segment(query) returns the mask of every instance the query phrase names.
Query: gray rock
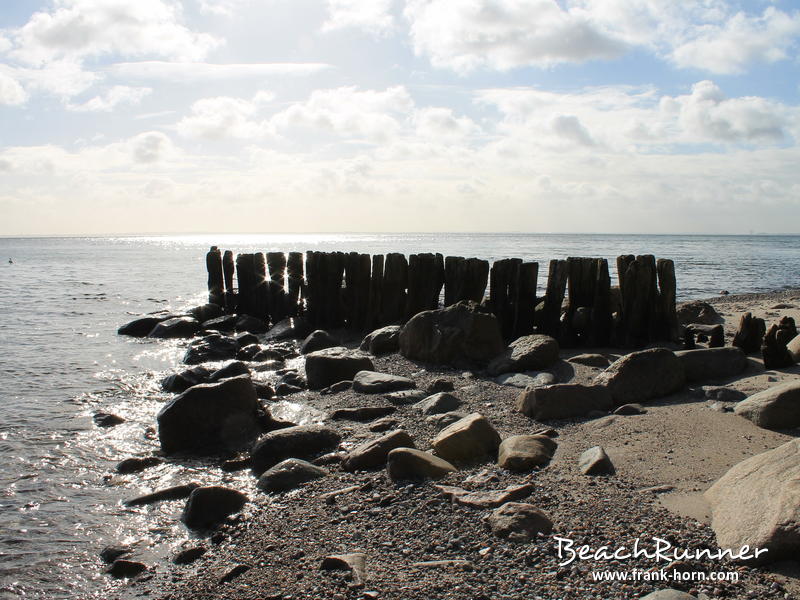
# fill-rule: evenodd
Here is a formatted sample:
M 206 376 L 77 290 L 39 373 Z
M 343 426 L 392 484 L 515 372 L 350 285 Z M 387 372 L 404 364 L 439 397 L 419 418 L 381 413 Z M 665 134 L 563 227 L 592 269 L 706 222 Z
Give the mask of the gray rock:
M 518 338 L 511 343 L 501 355 L 493 359 L 489 365 L 488 370 L 491 375 L 498 375 L 511 372 L 520 372 L 534 370 L 541 370 L 547 368 L 559 360 L 559 346 L 556 340 L 550 336 L 538 334 L 533 334 Z
M 385 394 L 383 397 L 390 402 L 395 405 L 401 406 L 405 405 L 414 404 L 422 400 L 428 396 L 427 391 L 413 389 L 411 390 L 404 390 Z
M 402 480 L 435 479 L 440 479 L 448 474 L 456 471 L 455 467 L 445 460 L 426 452 L 410 448 L 397 448 L 390 451 L 387 458 L 387 471 L 390 478 L 395 481 Z
M 454 391 L 454 386 L 452 382 L 443 378 L 439 378 L 434 380 L 428 385 L 426 389 L 429 394 L 434 394 L 440 392 L 450 392 Z
M 526 483 L 521 485 L 508 487 L 503 490 L 491 491 L 468 491 L 461 488 L 451 486 L 439 485 L 433 486 L 437 489 L 446 497 L 450 499 L 452 503 L 482 509 L 499 507 L 508 502 L 518 501 L 526 498 L 532 494 L 535 488 L 532 484 Z
M 519 395 L 516 402 L 516 408 L 527 416 L 540 421 L 571 418 L 584 416 L 595 410 L 607 411 L 613 404 L 611 394 L 605 386 L 588 386 L 577 384 L 557 384 L 544 387 L 523 390 Z
M 466 414 L 458 412 L 446 412 L 448 413 L 436 414 L 426 417 L 425 422 L 433 426 L 438 431 L 450 425 L 467 416 Z
M 396 407 L 392 406 L 372 406 L 366 407 L 339 409 L 335 411 L 331 414 L 331 420 L 347 420 L 359 422 L 369 422 L 392 414 L 396 411 Z
M 702 386 L 701 390 L 702 390 L 704 397 L 710 400 L 716 400 L 722 402 L 738 402 L 746 398 L 747 396 L 744 392 L 723 386 Z
M 223 522 L 229 516 L 240 511 L 248 499 L 246 495 L 236 490 L 219 486 L 197 487 L 190 495 L 187 501 L 181 518 L 186 525 L 193 529 L 211 529 Z
M 328 348 L 335 347 L 339 345 L 336 339 L 329 333 L 323 330 L 316 330 L 307 336 L 300 346 L 300 353 L 305 355 L 309 353 Z
M 140 562 L 120 558 L 114 561 L 106 571 L 110 575 L 116 578 L 133 578 L 147 570 L 147 566 Z
M 215 383 L 222 380 L 243 375 L 250 375 L 249 367 L 242 362 L 237 360 L 229 363 L 211 374 L 207 379 L 207 383 Z
M 501 467 L 511 471 L 520 472 L 526 472 L 531 470 L 535 467 L 543 466 L 550 462 L 558 444 L 549 437 L 541 435 L 517 435 L 504 439 L 499 446 L 497 463 Z
M 366 580 L 366 554 L 358 552 L 345 554 L 331 555 L 324 558 L 320 568 L 323 570 L 334 570 L 347 571 L 351 573 L 352 579 L 351 587 L 362 588 Z
M 282 320 L 272 326 L 267 332 L 264 337 L 265 341 L 269 342 L 296 339 L 303 339 L 311 333 L 311 329 L 305 319 L 296 317 L 290 317 Z
M 264 491 L 270 493 L 281 493 L 298 487 L 303 483 L 324 477 L 328 474 L 326 470 L 300 459 L 294 458 L 289 458 L 275 465 L 263 473 L 258 479 L 257 486 Z
M 162 315 L 160 316 L 147 316 L 136 319 L 120 327 L 117 331 L 118 335 L 125 335 L 135 337 L 145 337 L 153 330 L 156 325 L 170 318 L 173 315 Z
M 125 506 L 142 506 L 152 504 L 157 502 L 181 499 L 189 497 L 192 492 L 200 486 L 196 482 L 187 484 L 169 487 L 141 496 L 132 499 L 125 502 Z
M 162 449 L 166 454 L 183 453 L 201 455 L 229 454 L 250 446 L 261 432 L 259 417 L 259 405 L 256 393 L 249 376 L 243 375 L 212 384 L 200 384 L 190 388 L 163 406 L 157 416 L 159 436 Z
M 635 403 L 627 404 L 620 406 L 613 411 L 613 414 L 627 416 L 635 415 L 639 415 L 643 414 L 647 412 L 641 404 Z
M 245 331 L 254 334 L 261 334 L 266 333 L 269 328 L 265 321 L 256 317 L 249 315 L 239 315 L 237 319 L 235 327 L 236 331 Z
M 557 379 L 552 373 L 546 372 L 537 373 L 535 372 L 527 373 L 510 373 L 498 376 L 495 380 L 497 384 L 521 388 L 529 388 L 542 387 L 557 383 Z
M 269 468 L 288 458 L 299 458 L 305 460 L 310 460 L 322 454 L 335 450 L 341 441 L 341 436 L 336 430 L 320 425 L 305 425 L 285 428 L 268 433 L 256 442 L 251 451 L 252 470 L 259 475 Z
M 352 381 L 344 380 L 340 381 L 320 390 L 320 394 L 324 395 L 328 395 L 335 394 L 352 389 Z
M 547 515 L 533 505 L 524 503 L 508 502 L 494 510 L 485 520 L 495 535 L 502 538 L 507 538 L 511 541 L 520 542 L 527 542 L 535 538 L 538 534 L 547 535 L 552 531 L 553 524 Z
M 202 328 L 206 330 L 211 330 L 229 332 L 234 331 L 237 318 L 237 315 L 226 315 L 215 318 L 202 322 Z
M 394 418 L 387 417 L 378 420 L 374 422 L 369 426 L 369 430 L 373 432 L 380 433 L 385 432 L 398 427 L 400 422 Z
M 800 427 L 800 381 L 794 380 L 768 389 L 755 394 L 738 403 L 734 409 L 735 414 L 748 419 L 760 427 L 771 429 L 789 429 Z
M 93 421 L 98 427 L 107 428 L 115 426 L 124 423 L 126 420 L 121 416 L 114 414 L 102 412 L 98 412 L 93 415 Z
M 485 363 L 502 352 L 504 347 L 499 324 L 495 316 L 475 303 L 462 301 L 442 309 L 421 312 L 411 318 L 402 328 L 399 337 L 401 354 L 407 358 L 437 364 L 454 364 L 466 362 Z
M 414 405 L 415 409 L 420 411 L 423 415 L 432 415 L 450 412 L 458 408 L 463 403 L 457 397 L 447 392 L 440 392 L 427 397 Z
M 200 330 L 201 326 L 197 320 L 191 317 L 176 317 L 157 323 L 146 337 L 155 338 L 171 339 L 178 338 L 191 338 Z
M 486 417 L 477 413 L 473 413 L 439 431 L 432 442 L 432 446 L 436 454 L 450 462 L 469 462 L 495 455 L 501 440 L 498 433 Z
M 342 465 L 343 469 L 350 471 L 377 468 L 385 466 L 389 452 L 397 448 L 415 448 L 414 442 L 410 435 L 404 430 L 396 430 L 378 438 L 367 442 L 358 446 L 349 453 Z
M 594 475 L 615 474 L 615 468 L 609 457 L 601 446 L 595 446 L 588 449 L 581 454 L 578 463 L 579 468 L 584 475 Z
M 697 600 L 696 597 L 685 592 L 669 588 L 655 591 L 641 598 L 640 600 Z
M 678 351 L 674 353 L 683 365 L 687 381 L 693 382 L 697 381 L 729 378 L 739 374 L 747 368 L 747 358 L 743 351 L 736 347 L 720 347 Z
M 374 355 L 388 354 L 399 350 L 399 336 L 401 327 L 397 325 L 390 325 L 385 327 L 378 329 L 365 336 L 360 345 L 360 349 Z
M 200 322 L 205 322 L 219 317 L 223 315 L 223 308 L 217 304 L 207 303 L 206 304 L 200 305 L 193 308 L 188 311 L 189 314 Z
M 588 353 L 586 354 L 580 354 L 567 359 L 565 360 L 568 362 L 592 367 L 605 368 L 609 366 L 609 360 L 601 354 L 594 354 Z
M 187 548 L 176 553 L 172 560 L 173 564 L 180 565 L 191 564 L 206 554 L 207 550 L 204 546 L 197 546 L 193 547 Z
M 161 386 L 163 390 L 176 393 L 180 393 L 195 385 L 206 382 L 211 373 L 209 368 L 199 365 L 174 374 L 170 375 L 161 380 Z
M 685 383 L 686 379 L 683 363 L 673 352 L 662 348 L 654 348 L 625 355 L 616 361 L 595 378 L 595 384 L 607 387 L 615 405 L 621 405 L 627 403 L 643 402 L 665 396 L 680 390 Z
M 199 364 L 204 362 L 234 359 L 238 353 L 239 347 L 238 342 L 232 337 L 219 334 L 211 334 L 193 342 L 189 345 L 182 361 L 187 364 Z
M 724 319 L 716 311 L 711 304 L 701 301 L 690 301 L 678 304 L 676 308 L 679 324 L 684 325 L 695 323 L 700 323 L 708 325 L 720 324 L 724 323 Z
M 372 371 L 374 366 L 370 358 L 360 352 L 341 347 L 333 347 L 307 354 L 305 360 L 305 370 L 309 388 L 313 390 L 321 389 L 343 380 L 353 380 L 357 372 L 364 370 Z
M 712 508 L 712 525 L 720 548 L 731 548 L 737 553 L 742 546 L 769 550 L 750 562 L 760 564 L 796 557 L 800 551 L 800 449 L 800 439 L 794 439 L 774 449 L 749 458 L 734 466 L 704 493 Z
M 416 387 L 415 382 L 411 379 L 405 377 L 377 372 L 369 370 L 363 370 L 356 373 L 352 385 L 354 391 L 367 394 L 382 393 L 410 389 Z

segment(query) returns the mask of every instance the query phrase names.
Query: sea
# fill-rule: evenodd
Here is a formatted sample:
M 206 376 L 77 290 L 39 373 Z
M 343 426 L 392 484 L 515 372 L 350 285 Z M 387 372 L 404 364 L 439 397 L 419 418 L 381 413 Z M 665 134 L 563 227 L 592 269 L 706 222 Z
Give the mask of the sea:
M 205 254 L 211 245 L 235 251 L 354 251 L 374 254 L 431 252 L 492 260 L 513 257 L 540 262 L 539 289 L 542 294 L 549 259 L 584 256 L 608 258 L 614 280 L 615 257 L 621 254 L 650 254 L 675 261 L 679 300 L 710 297 L 725 289 L 732 294 L 800 288 L 800 236 L 600 235 L 572 234 L 282 234 L 0 238 L 0 598 L 125 598 L 129 588 L 105 575 L 98 554 L 106 545 L 133 545 L 136 558 L 163 572 L 176 548 L 193 536 L 179 523 L 180 502 L 137 508 L 125 508 L 123 500 L 171 485 L 193 481 L 235 485 L 253 493 L 253 477 L 226 473 L 207 463 L 167 463 L 135 475 L 116 475 L 115 464 L 126 457 L 147 455 L 158 448 L 154 417 L 169 396 L 159 389 L 160 378 L 179 369 L 185 341 L 139 339 L 117 336 L 116 328 L 138 315 L 159 310 L 181 310 L 207 301 Z M 98 428 L 91 417 L 96 412 L 115 413 L 127 421 L 113 428 Z M 286 403 L 287 414 L 298 408 Z

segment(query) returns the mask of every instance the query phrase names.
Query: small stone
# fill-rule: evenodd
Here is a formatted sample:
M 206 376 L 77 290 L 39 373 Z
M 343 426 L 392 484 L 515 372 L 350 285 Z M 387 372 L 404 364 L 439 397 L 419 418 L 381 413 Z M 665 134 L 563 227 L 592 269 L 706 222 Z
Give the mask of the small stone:
M 125 419 L 117 415 L 103 412 L 98 412 L 93 415 L 93 420 L 98 427 L 106 428 L 115 426 L 124 423 Z
M 236 565 L 228 571 L 220 578 L 219 583 L 222 584 L 228 583 L 232 581 L 244 573 L 250 570 L 251 566 L 243 564 Z
M 549 436 L 518 435 L 507 438 L 500 443 L 498 454 L 498 466 L 516 472 L 524 472 L 548 464 L 558 446 Z
M 514 502 L 508 502 L 493 511 L 486 519 L 487 524 L 496 536 L 518 542 L 528 542 L 539 534 L 548 535 L 552 530 L 552 521 L 540 510 L 530 504 Z
M 147 457 L 132 457 L 124 460 L 117 464 L 116 469 L 117 473 L 124 474 L 129 474 L 139 472 L 146 469 L 163 463 L 163 459 L 153 456 Z
M 454 387 L 452 382 L 446 379 L 439 378 L 434 380 L 427 386 L 426 391 L 430 394 L 434 394 L 440 392 L 449 392 L 454 391 Z
M 436 454 L 449 461 L 470 462 L 488 455 L 494 455 L 500 443 L 500 436 L 486 417 L 477 413 L 473 413 L 454 423 L 439 432 L 432 442 L 432 446 Z
M 642 405 L 637 403 L 633 403 L 629 404 L 625 404 L 619 407 L 613 411 L 613 414 L 626 416 L 635 415 L 640 415 L 646 413 L 646 411 Z
M 438 431 L 458 421 L 466 416 L 464 413 L 456 412 L 449 412 L 441 414 L 436 414 L 426 417 L 425 422 L 433 426 Z
M 172 563 L 179 565 L 189 564 L 195 561 L 201 557 L 207 552 L 207 548 L 200 546 L 196 546 L 179 551 L 172 559 Z
M 111 564 L 119 558 L 130 554 L 133 552 L 133 548 L 126 546 L 107 546 L 99 554 L 101 560 L 107 564 Z
M 306 482 L 323 477 L 329 474 L 326 470 L 301 459 L 289 458 L 275 465 L 263 473 L 259 478 L 257 484 L 260 489 L 269 493 L 285 492 L 295 488 Z
M 351 451 L 343 463 L 342 468 L 349 471 L 383 467 L 386 463 L 389 452 L 397 448 L 414 448 L 414 443 L 410 435 L 405 430 L 396 430 L 378 438 L 362 444 Z
M 423 390 L 419 390 L 414 389 L 410 390 L 405 390 L 387 393 L 383 397 L 391 403 L 395 405 L 405 405 L 414 404 L 426 398 L 429 395 Z
M 182 519 L 187 526 L 194 529 L 210 529 L 221 523 L 224 519 L 240 510 L 247 501 L 247 496 L 236 490 L 219 486 L 197 487 L 190 495 L 184 508 Z
M 398 427 L 399 423 L 398 419 L 386 417 L 378 420 L 374 422 L 369 426 L 369 430 L 373 432 L 384 432 Z
M 337 570 L 350 572 L 352 577 L 352 587 L 362 587 L 366 579 L 366 554 L 361 552 L 356 552 L 347 554 L 331 555 L 324 558 L 320 568 L 323 570 Z
M 411 389 L 416 386 L 415 382 L 410 378 L 366 370 L 363 370 L 356 373 L 353 382 L 353 390 L 357 392 L 369 394 L 389 392 Z
M 387 462 L 387 471 L 391 480 L 439 479 L 456 470 L 453 465 L 443 459 L 426 452 L 410 448 L 397 448 L 389 452 Z
M 453 411 L 459 407 L 462 403 L 460 399 L 448 392 L 439 392 L 427 397 L 414 405 L 414 409 L 421 411 L 425 415 L 430 415 L 441 414 Z
M 140 562 L 119 558 L 114 561 L 106 571 L 107 573 L 116 578 L 132 578 L 147 570 L 147 566 Z
M 615 474 L 615 468 L 609 457 L 601 446 L 594 446 L 582 453 L 579 459 L 578 464 L 579 468 L 584 475 L 590 475 Z

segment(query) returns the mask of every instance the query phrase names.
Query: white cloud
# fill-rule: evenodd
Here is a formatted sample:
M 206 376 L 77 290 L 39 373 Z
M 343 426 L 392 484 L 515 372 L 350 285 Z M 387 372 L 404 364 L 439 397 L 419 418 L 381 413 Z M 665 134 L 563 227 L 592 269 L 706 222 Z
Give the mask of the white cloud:
M 414 119 L 417 135 L 423 138 L 434 140 L 454 141 L 479 131 L 479 127 L 470 119 L 466 117 L 456 117 L 451 109 L 440 107 L 425 107 L 415 112 Z
M 132 158 L 135 163 L 149 164 L 157 163 L 171 157 L 175 152 L 174 146 L 170 138 L 162 132 L 154 131 L 139 134 L 130 140 L 128 144 Z
M 328 17 L 322 27 L 323 31 L 331 31 L 340 29 L 353 28 L 360 29 L 376 35 L 385 34 L 394 27 L 394 19 L 391 13 L 392 0 L 326 0 Z
M 88 89 L 101 79 L 96 73 L 84 70 L 80 64 L 70 60 L 60 60 L 48 63 L 40 68 L 10 67 L 6 68 L 10 74 L 25 83 L 26 88 L 32 91 L 38 91 L 56 95 L 64 99 L 80 94 Z
M 5 73 L 0 70 L 0 105 L 20 105 L 25 103 L 28 98 L 28 94 L 16 79 Z
M 192 138 L 204 138 L 214 140 L 218 140 L 226 138 L 235 138 L 244 139 L 258 137 L 263 132 L 263 125 L 250 119 L 256 111 L 256 105 L 243 99 L 228 97 L 215 97 L 198 100 L 192 106 L 190 115 L 182 119 L 177 125 L 177 130 L 180 135 Z
M 34 13 L 26 24 L 10 33 L 15 48 L 8 54 L 16 59 L 35 66 L 62 59 L 76 60 L 108 54 L 117 54 L 127 56 L 161 56 L 176 60 L 194 61 L 204 58 L 209 51 L 220 44 L 220 40 L 204 33 L 195 33 L 180 23 L 180 5 L 168 0 L 138 0 L 134 3 L 127 0 L 55 0 L 53 10 Z
M 200 0 L 200 12 L 216 16 L 233 17 L 238 11 L 243 9 L 246 4 L 251 0 Z
M 67 104 L 69 110 L 80 112 L 109 112 L 115 109 L 119 105 L 126 104 L 135 105 L 140 103 L 142 99 L 152 93 L 152 89 L 147 87 L 132 87 L 119 85 L 111 87 L 105 94 L 96 96 L 81 104 Z
M 107 70 L 112 76 L 128 80 L 159 80 L 188 83 L 276 76 L 308 76 L 316 74 L 332 67 L 324 63 L 264 63 L 220 64 L 196 62 L 139 61 L 141 62 L 127 62 L 112 64 Z
M 585 11 L 574 8 L 563 8 L 554 0 L 407 0 L 405 15 L 410 24 L 410 34 L 415 52 L 419 55 L 428 56 L 434 65 L 464 72 L 482 66 L 503 70 L 526 66 L 547 66 L 563 62 L 583 62 L 587 60 L 618 57 L 625 49 L 625 45 L 593 20 Z
M 571 143 L 583 146 L 591 147 L 596 145 L 589 132 L 579 119 L 574 115 L 556 115 L 550 122 L 550 127 L 555 135 Z

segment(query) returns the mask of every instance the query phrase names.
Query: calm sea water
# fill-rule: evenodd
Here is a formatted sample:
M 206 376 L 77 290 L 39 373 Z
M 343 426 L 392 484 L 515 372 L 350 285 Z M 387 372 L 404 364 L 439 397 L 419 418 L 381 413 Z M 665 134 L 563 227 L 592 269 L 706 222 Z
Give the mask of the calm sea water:
M 179 502 L 138 509 L 123 508 L 122 500 L 156 489 L 186 481 L 228 481 L 233 477 L 206 465 L 167 464 L 134 476 L 112 476 L 116 462 L 129 456 L 147 454 L 158 447 L 146 434 L 166 396 L 157 388 L 160 378 L 177 367 L 183 351 L 180 341 L 137 340 L 115 336 L 116 328 L 135 314 L 166 308 L 179 309 L 205 301 L 205 253 L 211 244 L 236 251 L 344 250 L 372 253 L 429 251 L 491 259 L 514 257 L 540 261 L 571 256 L 615 257 L 624 253 L 650 253 L 675 260 L 679 298 L 714 296 L 721 288 L 740 293 L 800 287 L 800 236 L 688 236 L 463 234 L 351 235 L 281 235 L 0 239 L 0 545 L 0 597 L 88 598 L 126 593 L 104 575 L 97 554 L 106 544 L 136 543 L 137 557 L 161 569 L 176 545 L 190 536 L 177 521 Z M 90 416 L 101 409 L 129 419 L 117 428 L 95 428 Z M 243 476 L 234 485 L 252 486 L 251 478 Z M 540 274 L 539 289 L 545 287 L 544 274 Z

